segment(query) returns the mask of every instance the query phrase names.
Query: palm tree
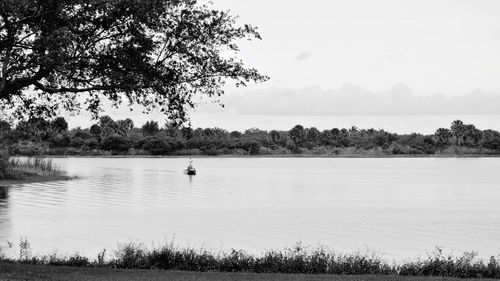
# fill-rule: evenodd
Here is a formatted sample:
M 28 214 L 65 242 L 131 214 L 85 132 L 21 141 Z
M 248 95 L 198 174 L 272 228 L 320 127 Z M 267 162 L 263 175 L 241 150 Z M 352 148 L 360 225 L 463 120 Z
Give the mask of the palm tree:
M 449 143 L 450 136 L 451 138 L 452 136 L 452 132 L 448 129 L 444 128 L 440 128 L 436 130 L 435 135 L 438 144 L 443 146 Z
M 466 127 L 464 124 L 461 120 L 457 120 L 453 121 L 450 129 L 453 136 L 454 136 L 456 141 L 456 145 L 461 145 L 462 141 L 463 142 L 466 132 Z

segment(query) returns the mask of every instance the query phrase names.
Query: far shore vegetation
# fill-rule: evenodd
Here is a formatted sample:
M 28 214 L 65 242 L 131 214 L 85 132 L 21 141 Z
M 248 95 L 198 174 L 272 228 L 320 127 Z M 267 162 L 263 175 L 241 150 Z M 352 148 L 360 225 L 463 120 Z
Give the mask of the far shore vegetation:
M 12 250 L 18 251 L 18 256 L 10 258 L 0 254 L 0 265 L 59 266 L 89 268 L 101 268 L 139 270 L 163 270 L 183 272 L 241 273 L 325 275 L 374 275 L 390 277 L 397 276 L 425 276 L 467 278 L 500 278 L 500 266 L 498 257 L 492 257 L 486 260 L 480 258 L 473 252 L 465 252 L 460 255 L 445 254 L 442 249 L 438 248 L 424 258 L 408 260 L 401 262 L 388 262 L 376 254 L 350 253 L 339 253 L 324 247 L 307 247 L 299 243 L 292 247 L 281 250 L 269 250 L 259 254 L 251 254 L 241 250 L 220 251 L 214 252 L 201 248 L 179 247 L 173 241 L 150 247 L 146 247 L 142 244 L 132 242 L 120 245 L 118 249 L 110 255 L 104 250 L 93 259 L 77 254 L 62 256 L 56 253 L 42 256 L 33 256 L 30 244 L 26 238 L 21 238 L 18 247 L 11 244 Z M 8 269 L 0 274 L 8 274 Z
M 288 130 L 273 130 L 269 131 L 252 128 L 243 132 L 235 131 L 230 132 L 220 128 L 195 128 L 176 126 L 169 123 L 162 125 L 152 120 L 138 128 L 130 119 L 114 120 L 108 116 L 102 116 L 97 123 L 88 128 L 79 128 L 69 129 L 66 120 L 61 117 L 49 120 L 35 118 L 19 122 L 15 126 L 5 121 L 0 121 L 0 146 L 12 156 L 180 156 L 284 156 L 357 157 L 468 156 L 500 156 L 500 132 L 488 129 L 484 130 L 458 120 L 452 122 L 449 128 L 437 128 L 434 134 L 426 135 L 417 133 L 407 134 L 398 134 L 375 129 L 345 128 L 334 128 L 321 131 L 313 127 L 308 128 L 298 125 Z

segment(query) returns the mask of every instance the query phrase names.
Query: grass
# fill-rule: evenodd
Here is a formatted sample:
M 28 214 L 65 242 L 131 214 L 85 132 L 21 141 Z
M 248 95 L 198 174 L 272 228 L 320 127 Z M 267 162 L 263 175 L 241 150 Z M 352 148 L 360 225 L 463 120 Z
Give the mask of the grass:
M 59 168 L 53 164 L 52 159 L 48 159 L 40 157 L 33 157 L 35 158 L 30 157 L 25 159 L 18 158 L 9 160 L 9 166 L 16 171 L 27 174 L 32 174 L 52 176 L 62 174 Z
M 97 267 L 93 268 L 60 267 L 44 266 L 38 266 L 18 264 L 4 264 L 0 263 L 0 280 L 7 281 L 21 280 L 30 281 L 45 281 L 49 280 L 58 281 L 108 281 L 112 280 L 129 281 L 141 281 L 145 280 L 152 281 L 217 281 L 255 281 L 259 280 L 266 281 L 361 281 L 380 281 L 384 280 L 393 281 L 399 280 L 418 281 L 457 281 L 462 279 L 439 277 L 412 277 L 396 276 L 374 275 L 316 275 L 282 274 L 230 273 L 204 272 L 190 272 L 147 270 L 129 270 Z M 489 279 L 482 279 L 486 281 Z
M 52 163 L 52 159 L 49 159 L 41 157 L 17 158 L 11 158 L 4 152 L 0 152 L 0 184 L 5 186 L 13 184 L 24 183 L 39 182 L 68 179 L 58 167 Z

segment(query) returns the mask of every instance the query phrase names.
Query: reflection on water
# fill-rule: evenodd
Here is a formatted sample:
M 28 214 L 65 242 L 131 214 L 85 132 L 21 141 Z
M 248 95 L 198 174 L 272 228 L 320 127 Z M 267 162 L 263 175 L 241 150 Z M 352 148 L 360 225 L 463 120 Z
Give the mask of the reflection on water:
M 10 222 L 8 212 L 7 214 L 8 208 L 8 188 L 3 186 L 0 186 L 0 239 L 1 239 L 5 240 L 9 235 L 9 231 L 11 227 L 9 224 Z M 0 245 L 2 245 L 1 242 Z
M 1 186 L 0 187 L 0 207 L 2 203 L 5 203 L 2 201 L 6 201 L 8 195 L 8 191 L 7 187 Z
M 212 249 L 242 248 L 255 252 L 270 248 L 281 248 L 299 241 L 310 245 L 324 244 L 339 250 L 353 251 L 366 249 L 379 250 L 388 257 L 410 257 L 423 254 L 439 245 L 447 249 L 477 250 L 483 257 L 500 253 L 500 192 L 499 159 L 312 159 L 204 158 L 194 160 L 199 175 L 190 177 L 183 173 L 188 160 L 152 158 L 123 159 L 113 158 L 102 159 L 83 158 L 79 159 L 55 159 L 56 163 L 71 175 L 81 176 L 78 180 L 11 186 L 8 192 L 0 193 L 0 247 L 11 241 L 18 241 L 20 236 L 27 236 L 36 251 L 49 252 L 56 249 L 63 253 L 70 253 L 76 250 L 83 254 L 95 255 L 104 248 L 114 249 L 119 241 L 138 240 L 148 243 L 162 241 L 175 235 L 177 243 L 198 246 L 203 245 Z

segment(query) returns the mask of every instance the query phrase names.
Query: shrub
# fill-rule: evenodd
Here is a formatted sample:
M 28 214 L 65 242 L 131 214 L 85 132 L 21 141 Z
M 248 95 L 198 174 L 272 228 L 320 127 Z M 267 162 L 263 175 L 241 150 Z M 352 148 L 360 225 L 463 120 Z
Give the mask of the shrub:
M 153 155 L 164 155 L 168 154 L 171 150 L 171 148 L 168 143 L 164 140 L 160 138 L 156 137 L 147 137 L 143 142 L 142 148 L 148 152 Z
M 32 256 L 29 241 L 25 238 L 21 238 L 19 245 L 19 258 L 5 260 L 9 262 L 26 263 L 40 265 L 75 266 L 104 266 L 128 269 L 153 269 L 207 272 L 215 271 L 222 272 L 288 273 L 293 274 L 315 274 L 360 275 L 368 274 L 377 275 L 430 276 L 468 278 L 500 278 L 500 265 L 496 258 L 492 257 L 487 261 L 478 258 L 474 252 L 466 252 L 459 256 L 445 255 L 439 248 L 425 259 L 419 259 L 398 264 L 390 264 L 374 254 L 340 254 L 322 247 L 311 249 L 299 243 L 293 247 L 283 250 L 269 250 L 260 255 L 249 254 L 242 250 L 232 250 L 215 254 L 204 249 L 180 248 L 169 242 L 159 247 L 147 248 L 142 244 L 133 242 L 120 245 L 113 258 L 106 261 L 104 257 L 105 251 L 101 252 L 96 259 L 92 261 L 85 257 L 76 254 L 68 257 L 53 255 L 40 257 Z
M 85 140 L 83 138 L 79 137 L 75 137 L 71 139 L 71 141 L 70 146 L 74 148 L 78 148 L 82 147 L 82 146 L 85 142 Z
M 57 134 L 51 138 L 50 141 L 51 144 L 56 147 L 68 147 L 72 141 L 71 140 L 67 134 Z
M 0 149 L 0 179 L 4 179 L 10 177 L 10 168 L 11 170 L 9 163 L 9 156 L 6 151 L 1 151 Z
M 112 135 L 101 140 L 101 148 L 108 151 L 113 151 L 124 152 L 128 151 L 129 147 L 129 144 L 127 139 L 122 136 L 118 135 Z

